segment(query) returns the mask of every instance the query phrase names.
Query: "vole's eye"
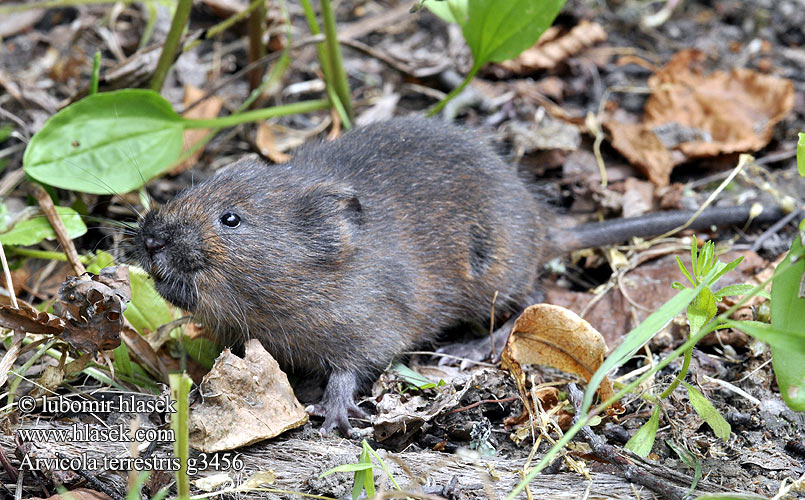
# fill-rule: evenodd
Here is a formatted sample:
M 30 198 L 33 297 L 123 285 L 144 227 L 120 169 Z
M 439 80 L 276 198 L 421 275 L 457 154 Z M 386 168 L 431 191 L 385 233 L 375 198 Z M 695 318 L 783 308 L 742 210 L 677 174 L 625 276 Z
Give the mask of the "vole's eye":
M 220 221 L 223 225 L 232 228 L 238 227 L 241 222 L 241 218 L 237 214 L 230 212 L 226 212 L 221 216 Z

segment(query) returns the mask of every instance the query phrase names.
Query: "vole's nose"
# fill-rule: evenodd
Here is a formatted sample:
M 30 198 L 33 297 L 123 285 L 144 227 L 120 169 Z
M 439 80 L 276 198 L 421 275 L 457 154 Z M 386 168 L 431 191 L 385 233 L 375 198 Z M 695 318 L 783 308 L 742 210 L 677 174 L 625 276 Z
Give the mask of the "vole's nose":
M 156 237 L 150 236 L 146 236 L 143 240 L 144 246 L 150 253 L 154 253 L 165 247 L 165 243 L 164 239 Z

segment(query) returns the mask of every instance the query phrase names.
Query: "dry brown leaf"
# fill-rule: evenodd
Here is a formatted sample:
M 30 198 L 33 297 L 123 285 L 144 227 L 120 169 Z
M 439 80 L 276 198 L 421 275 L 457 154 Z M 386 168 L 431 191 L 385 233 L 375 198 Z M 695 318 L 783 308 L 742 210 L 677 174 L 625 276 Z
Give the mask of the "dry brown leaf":
M 188 111 L 183 114 L 183 118 L 194 119 L 203 119 L 216 118 L 221 110 L 223 105 L 223 101 L 220 97 L 214 96 L 209 96 Z M 184 132 L 184 141 L 183 152 L 187 151 L 209 133 L 211 129 L 186 129 Z M 170 175 L 177 175 L 194 166 L 204 151 L 204 147 L 200 147 L 189 157 L 170 171 Z M 188 106 L 206 95 L 206 92 L 191 85 L 185 85 L 185 93 L 183 101 L 184 106 Z
M 288 430 L 306 424 L 308 416 L 303 407 L 296 399 L 287 377 L 280 369 L 278 364 L 255 338 L 246 344 L 244 358 L 237 357 L 227 349 L 217 359 L 211 371 L 204 377 L 199 390 L 204 397 L 202 402 L 192 407 L 190 419 L 190 444 L 193 448 L 209 453 L 232 449 L 274 437 Z
M 291 156 L 288 154 L 280 150 L 277 146 L 272 126 L 265 122 L 261 122 L 258 128 L 255 141 L 261 153 L 269 158 L 276 163 L 284 163 L 290 160 Z
M 53 309 L 56 314 L 65 320 L 62 338 L 80 351 L 93 353 L 104 350 L 113 349 L 121 344 L 120 335 L 124 322 L 123 313 L 131 296 L 127 266 L 116 266 L 102 269 L 98 275 L 85 273 L 77 277 L 68 277 L 59 291 L 59 301 L 54 303 Z
M 536 304 L 527 308 L 515 322 L 502 355 L 501 364 L 514 376 L 524 400 L 528 400 L 524 385 L 525 379 L 521 365 L 536 364 L 552 367 L 566 372 L 576 374 L 588 381 L 604 360 L 607 350 L 607 345 L 600 333 L 575 313 L 560 306 L 549 304 Z M 609 380 L 605 377 L 600 386 L 601 399 L 607 399 L 614 394 Z
M 791 112 L 794 104 L 794 88 L 791 80 L 765 75 L 743 67 L 727 71 L 714 71 L 706 75 L 700 65 L 706 57 L 702 52 L 690 49 L 678 52 L 668 63 L 650 78 L 648 83 L 653 92 L 647 101 L 641 125 L 626 124 L 610 120 L 605 124 L 612 138 L 612 145 L 653 182 L 660 186 L 667 185 L 674 166 L 695 158 L 716 156 L 722 154 L 758 151 L 771 140 L 774 125 Z
M 531 72 L 544 69 L 551 69 L 564 60 L 599 42 L 606 40 L 607 35 L 602 26 L 597 23 L 583 20 L 564 35 L 558 36 L 558 30 L 553 28 L 546 32 L 534 46 L 525 50 L 515 59 L 502 62 L 499 66 L 518 74 Z
M 604 124 L 610 134 L 612 146 L 622 154 L 630 163 L 638 168 L 650 181 L 659 186 L 666 186 L 670 181 L 670 174 L 674 167 L 674 162 L 670 152 L 655 134 L 651 130 L 647 130 L 643 124 L 632 124 L 613 122 L 605 122 Z
M 59 335 L 64 329 L 64 321 L 60 318 L 45 312 L 38 311 L 37 309 L 23 301 L 18 300 L 19 308 L 17 309 L 10 306 L 0 306 L 0 326 L 6 328 L 17 331 L 22 331 L 30 333 L 50 335 Z
M 42 497 L 30 497 L 28 500 L 111 500 L 111 497 L 101 492 L 84 488 L 79 488 L 67 491 L 62 494 L 55 494 L 45 499 L 40 498 Z

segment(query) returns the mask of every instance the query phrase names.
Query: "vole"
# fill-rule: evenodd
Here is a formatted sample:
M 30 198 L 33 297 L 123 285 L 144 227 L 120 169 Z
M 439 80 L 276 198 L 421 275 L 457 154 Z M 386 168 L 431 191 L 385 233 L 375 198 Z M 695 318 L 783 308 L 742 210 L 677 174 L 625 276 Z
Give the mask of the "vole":
M 548 255 L 663 232 L 687 220 L 687 213 L 568 228 L 555 227 L 556 216 L 530 193 L 513 167 L 504 163 L 486 142 L 470 131 L 435 120 L 418 118 L 397 118 L 348 132 L 335 141 L 302 148 L 288 164 L 270 165 L 254 160 L 241 160 L 143 216 L 135 241 L 143 267 L 152 274 L 159 294 L 187 311 L 229 345 L 257 337 L 286 370 L 322 374 L 329 378 L 322 399 L 312 412 L 324 417 L 324 432 L 337 428 L 347 436 L 352 430 L 348 417 L 366 416 L 353 400 L 357 390 L 398 354 L 435 339 L 439 333 L 465 320 L 486 320 L 496 291 L 496 312 L 514 314 L 537 299 L 540 267 Z M 698 220 L 698 226 L 745 222 L 746 210 L 732 209 Z

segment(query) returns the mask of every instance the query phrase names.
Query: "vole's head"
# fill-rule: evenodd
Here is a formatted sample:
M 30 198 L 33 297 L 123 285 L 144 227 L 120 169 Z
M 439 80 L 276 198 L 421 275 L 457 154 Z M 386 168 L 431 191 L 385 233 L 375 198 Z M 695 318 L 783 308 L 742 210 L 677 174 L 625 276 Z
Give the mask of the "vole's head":
M 250 160 L 243 160 L 182 193 L 159 209 L 152 210 L 142 220 L 135 242 L 142 266 L 153 276 L 157 291 L 175 305 L 231 325 L 242 318 L 227 318 L 227 305 L 234 305 L 240 316 L 245 309 L 282 311 L 300 306 L 299 296 L 317 296 L 317 287 L 327 286 L 337 280 L 342 268 L 354 253 L 357 235 L 364 220 L 361 204 L 348 187 L 338 183 L 307 178 L 303 172 L 291 166 L 269 166 Z

